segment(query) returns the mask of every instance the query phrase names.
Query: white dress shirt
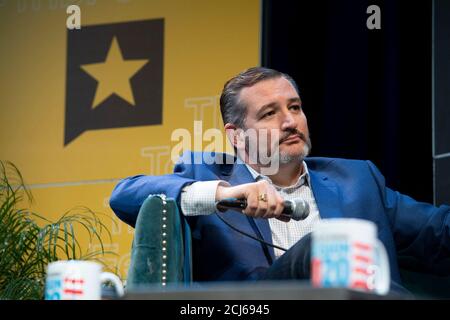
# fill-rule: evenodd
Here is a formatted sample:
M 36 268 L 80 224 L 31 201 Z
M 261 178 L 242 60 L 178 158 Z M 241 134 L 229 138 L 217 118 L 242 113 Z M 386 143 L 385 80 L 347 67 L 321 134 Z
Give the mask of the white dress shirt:
M 311 232 L 315 223 L 319 221 L 320 217 L 318 209 L 311 187 L 309 172 L 306 164 L 303 160 L 303 173 L 294 185 L 286 187 L 281 187 L 274 185 L 269 177 L 262 175 L 249 166 L 246 165 L 251 174 L 256 181 L 264 179 L 271 183 L 284 199 L 289 200 L 300 198 L 306 201 L 310 207 L 310 211 L 309 216 L 305 219 L 300 221 L 296 221 L 292 219 L 288 222 L 284 222 L 274 218 L 268 220 L 270 226 L 272 237 L 272 243 L 283 248 L 288 249 L 292 246 L 305 235 Z M 215 197 L 217 188 L 219 184 L 229 186 L 226 181 L 218 180 L 213 181 L 204 181 L 196 182 L 183 188 L 181 196 L 181 208 L 184 216 L 206 215 L 214 213 L 216 210 L 215 204 L 216 200 Z M 276 259 L 284 253 L 281 249 L 274 248 Z

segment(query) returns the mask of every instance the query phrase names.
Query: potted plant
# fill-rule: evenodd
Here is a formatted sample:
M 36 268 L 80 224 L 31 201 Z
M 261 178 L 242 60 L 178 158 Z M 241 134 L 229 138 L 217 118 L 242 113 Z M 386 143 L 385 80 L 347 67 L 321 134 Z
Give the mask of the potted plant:
M 75 208 L 64 214 L 56 221 L 50 221 L 43 216 L 20 207 L 25 203 L 33 201 L 32 194 L 25 184 L 21 174 L 15 165 L 10 162 L 0 161 L 0 299 L 42 299 L 44 294 L 46 266 L 52 261 L 73 259 L 82 260 L 98 260 L 103 254 L 110 253 L 104 250 L 101 234 L 106 231 L 110 238 L 110 233 L 105 225 L 100 219 L 100 214 L 86 208 Z M 82 234 L 89 237 L 90 243 L 99 241 L 101 249 L 94 252 L 88 250 L 84 251 L 79 241 L 80 229 Z

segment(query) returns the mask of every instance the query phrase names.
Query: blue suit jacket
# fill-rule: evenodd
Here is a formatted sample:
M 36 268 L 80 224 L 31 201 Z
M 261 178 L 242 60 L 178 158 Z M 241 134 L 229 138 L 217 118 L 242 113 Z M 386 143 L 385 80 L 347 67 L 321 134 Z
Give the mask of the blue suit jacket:
M 430 272 L 442 275 L 450 275 L 450 206 L 442 206 L 438 208 L 426 203 L 421 203 L 386 187 L 384 178 L 377 168 L 369 161 L 351 160 L 331 158 L 306 158 L 306 162 L 309 170 L 312 188 L 321 218 L 349 217 L 366 219 L 375 222 L 378 227 L 378 237 L 386 247 L 390 262 L 392 279 L 400 284 L 399 265 L 412 270 Z M 215 214 L 187 218 L 192 229 L 194 280 L 248 280 L 257 278 L 260 273 L 270 266 L 274 258 L 273 248 L 239 234 L 224 224 Z M 164 194 L 177 200 L 179 205 L 180 194 L 183 187 L 196 181 L 221 180 L 228 181 L 232 186 L 255 181 L 243 163 L 229 164 L 230 156 L 222 154 L 215 154 L 216 163 L 222 161 L 223 164 L 206 164 L 207 160 L 200 164 L 191 164 L 202 160 L 202 153 L 186 152 L 175 166 L 174 173 L 162 176 L 133 176 L 120 181 L 113 191 L 110 201 L 111 207 L 120 219 L 129 224 L 134 226 L 140 207 L 149 194 Z M 266 219 L 252 218 L 230 210 L 222 214 L 226 220 L 243 231 L 260 237 L 270 243 L 272 242 L 269 224 Z

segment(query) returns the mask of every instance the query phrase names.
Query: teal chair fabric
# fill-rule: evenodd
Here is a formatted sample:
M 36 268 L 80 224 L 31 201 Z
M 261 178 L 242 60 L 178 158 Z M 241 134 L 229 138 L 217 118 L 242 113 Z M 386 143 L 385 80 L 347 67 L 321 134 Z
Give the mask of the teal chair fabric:
M 180 214 L 174 199 L 167 198 L 163 195 L 150 195 L 144 202 L 139 212 L 135 227 L 135 232 L 132 247 L 131 258 L 127 280 L 127 290 L 146 285 L 159 285 L 164 286 L 170 283 L 182 283 L 189 284 L 192 280 L 191 236 L 189 226 L 182 215 Z

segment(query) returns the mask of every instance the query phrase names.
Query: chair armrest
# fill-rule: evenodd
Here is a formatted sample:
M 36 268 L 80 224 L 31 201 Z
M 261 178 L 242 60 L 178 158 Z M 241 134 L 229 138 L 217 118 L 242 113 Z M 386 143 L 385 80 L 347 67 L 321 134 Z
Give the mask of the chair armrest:
M 163 195 L 150 195 L 144 202 L 140 209 L 135 226 L 135 232 L 132 247 L 130 266 L 128 272 L 127 289 L 148 284 L 165 286 L 168 283 L 190 283 L 192 280 L 191 236 L 189 226 L 179 211 L 175 200 L 171 198 L 167 198 Z

